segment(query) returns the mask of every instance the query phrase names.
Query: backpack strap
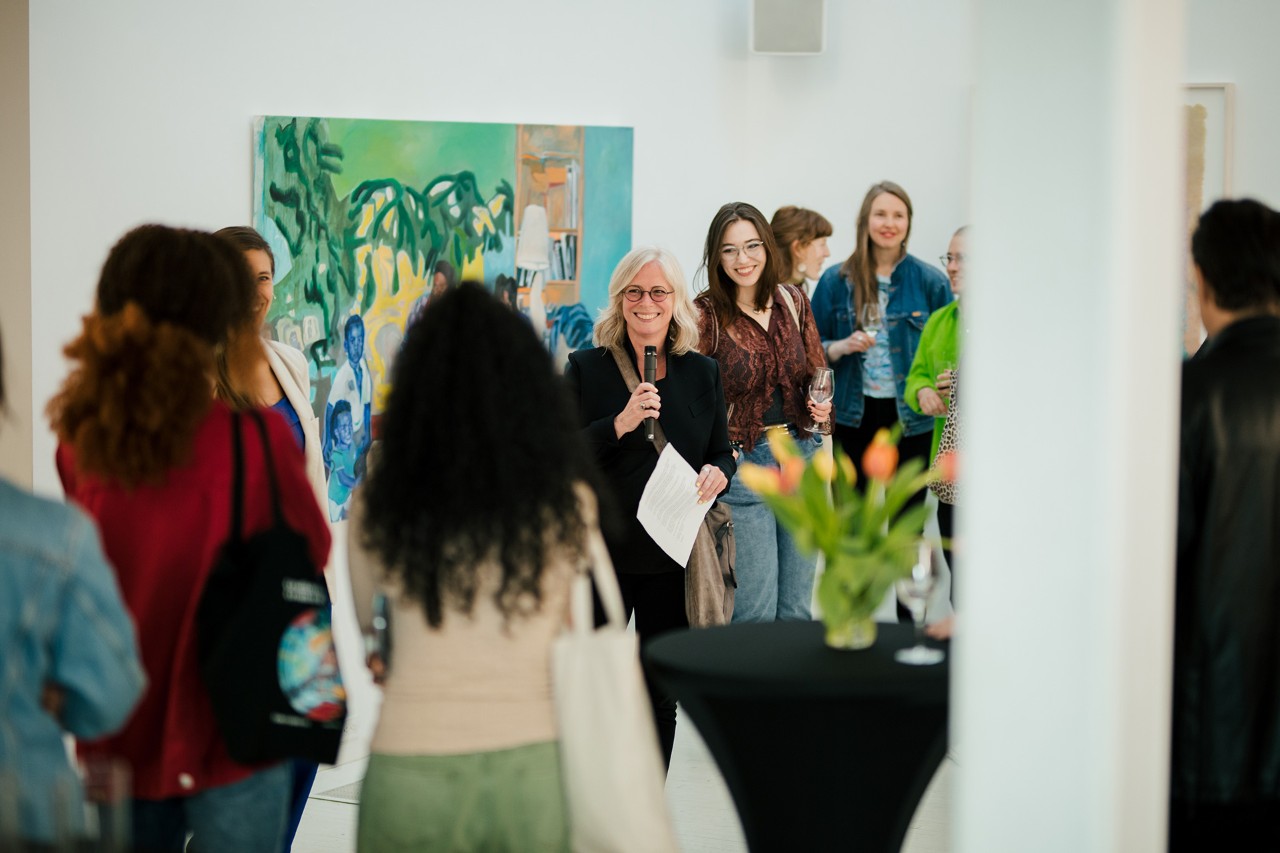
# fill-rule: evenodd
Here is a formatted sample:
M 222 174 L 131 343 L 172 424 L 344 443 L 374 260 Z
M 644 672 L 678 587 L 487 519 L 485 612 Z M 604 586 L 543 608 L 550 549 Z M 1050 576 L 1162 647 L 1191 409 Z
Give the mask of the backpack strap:
M 790 292 L 790 285 L 780 283 L 778 287 L 778 292 L 787 306 L 798 330 L 802 331 L 801 324 L 794 298 Z

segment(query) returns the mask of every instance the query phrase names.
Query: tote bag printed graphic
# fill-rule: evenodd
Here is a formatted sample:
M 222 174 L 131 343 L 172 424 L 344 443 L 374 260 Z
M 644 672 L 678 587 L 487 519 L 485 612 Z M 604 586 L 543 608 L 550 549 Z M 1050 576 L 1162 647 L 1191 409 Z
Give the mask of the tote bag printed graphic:
M 331 620 L 328 608 L 306 610 L 292 621 L 282 636 L 278 656 L 278 676 L 281 691 L 297 713 L 313 721 L 326 722 L 339 718 L 345 711 L 346 694 L 341 679 L 332 635 Z

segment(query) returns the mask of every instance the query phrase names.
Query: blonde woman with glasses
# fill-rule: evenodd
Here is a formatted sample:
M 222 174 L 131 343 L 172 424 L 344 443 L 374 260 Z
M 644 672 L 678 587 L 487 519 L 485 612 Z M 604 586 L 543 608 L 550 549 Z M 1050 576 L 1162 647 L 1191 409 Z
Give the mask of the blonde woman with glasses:
M 728 434 L 724 394 L 717 362 L 694 351 L 698 340 L 697 319 L 679 263 L 667 250 L 647 247 L 631 250 L 616 267 L 609 285 L 609 303 L 594 329 L 596 348 L 571 353 L 566 372 L 585 438 L 609 487 L 622 524 L 605 533 L 628 617 L 633 611 L 641 644 L 665 632 L 686 627 L 684 567 L 673 560 L 651 538 L 636 518 L 640 497 L 659 459 L 643 425 L 647 418 L 656 419 L 669 443 L 697 473 L 696 484 L 702 501 L 711 502 L 725 490 L 736 469 Z M 650 682 L 649 689 L 664 759 L 669 767 L 676 726 L 676 700 Z M 636 377 L 643 377 L 645 346 L 656 348 L 656 379 L 628 391 L 615 352 L 634 365 Z

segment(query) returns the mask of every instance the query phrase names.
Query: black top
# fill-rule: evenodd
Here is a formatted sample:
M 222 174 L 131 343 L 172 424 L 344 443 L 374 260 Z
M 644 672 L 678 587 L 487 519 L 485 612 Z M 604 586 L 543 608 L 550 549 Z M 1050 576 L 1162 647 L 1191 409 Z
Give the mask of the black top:
M 612 421 L 625 407 L 631 395 L 610 351 L 599 347 L 571 353 L 565 374 L 578 409 L 584 435 L 611 490 L 618 510 L 626 518 L 616 531 L 606 532 L 606 541 L 616 570 L 621 573 L 653 573 L 684 570 L 650 538 L 635 516 L 645 486 L 656 467 L 658 456 L 654 444 L 645 439 L 643 425 L 618 439 Z M 682 355 L 668 355 L 666 376 L 655 383 L 662 401 L 659 422 L 669 443 L 696 470 L 709 463 L 718 466 L 731 479 L 737 468 L 729 442 L 723 390 L 717 361 L 694 352 Z M 625 354 L 635 363 L 635 354 L 628 340 Z
M 1176 582 L 1172 762 L 1173 797 L 1195 803 L 1280 799 L 1280 591 L 1280 317 L 1242 319 L 1219 331 L 1183 366 Z

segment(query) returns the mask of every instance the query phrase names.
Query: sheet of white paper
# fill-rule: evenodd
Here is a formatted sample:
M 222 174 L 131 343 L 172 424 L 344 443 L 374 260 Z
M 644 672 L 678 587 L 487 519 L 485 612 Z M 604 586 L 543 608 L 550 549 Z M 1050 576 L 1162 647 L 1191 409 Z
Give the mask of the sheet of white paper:
M 638 507 L 637 518 L 656 543 L 681 566 L 687 565 L 699 528 L 712 503 L 699 504 L 695 484 L 698 474 L 669 443 L 660 455 L 655 469 L 646 485 Z

